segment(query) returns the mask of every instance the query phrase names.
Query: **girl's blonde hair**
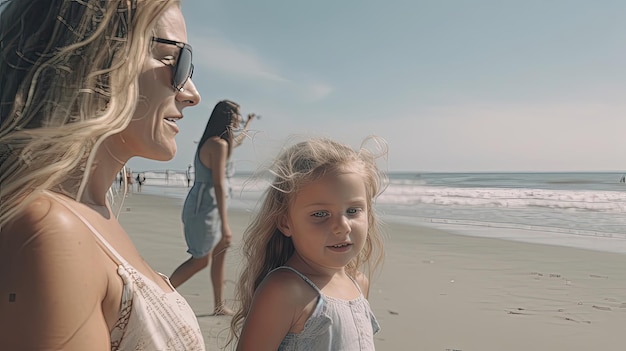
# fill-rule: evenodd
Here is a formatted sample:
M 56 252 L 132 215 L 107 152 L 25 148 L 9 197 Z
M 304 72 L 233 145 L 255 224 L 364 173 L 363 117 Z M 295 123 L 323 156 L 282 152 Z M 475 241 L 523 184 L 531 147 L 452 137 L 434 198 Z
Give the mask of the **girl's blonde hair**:
M 386 174 L 377 167 L 377 158 L 387 155 L 387 144 L 382 138 L 372 136 L 367 138 L 358 152 L 346 145 L 324 138 L 314 138 L 294 145 L 284 150 L 269 168 L 274 180 L 265 193 L 260 208 L 244 233 L 243 246 L 244 268 L 237 286 L 236 299 L 241 305 L 231 321 L 231 340 L 238 338 L 242 326 L 251 306 L 255 291 L 261 282 L 272 269 L 284 265 L 294 252 L 294 247 L 290 237 L 284 236 L 278 228 L 278 223 L 287 213 L 289 206 L 301 188 L 327 175 L 339 172 L 347 167 L 351 170 L 362 175 L 368 197 L 368 218 L 369 230 L 364 249 L 347 265 L 346 270 L 349 275 L 356 277 L 357 270 L 362 268 L 366 264 L 366 272 L 370 277 L 382 261 L 384 255 L 382 234 L 379 222 L 373 206 L 374 199 L 383 191 L 387 183 Z M 366 147 L 370 141 L 376 147 L 372 150 Z
M 171 5 L 180 4 L 179 0 L 10 0 L 2 2 L 3 9 L 0 15 L 0 120 L 0 226 L 6 223 L 34 198 L 36 190 L 53 188 L 79 200 L 88 180 L 95 152 L 104 139 L 125 129 L 133 117 L 138 98 L 138 76 L 150 52 L 154 27 L 161 16 Z

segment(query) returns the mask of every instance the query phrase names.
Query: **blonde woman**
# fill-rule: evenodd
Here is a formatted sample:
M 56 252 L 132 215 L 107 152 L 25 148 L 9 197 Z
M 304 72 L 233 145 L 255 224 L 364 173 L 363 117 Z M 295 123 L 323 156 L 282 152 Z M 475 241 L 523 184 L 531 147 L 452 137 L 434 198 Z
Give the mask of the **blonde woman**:
M 115 216 L 107 199 L 107 191 L 128 159 L 137 156 L 158 160 L 171 160 L 176 152 L 175 136 L 185 108 L 199 104 L 200 96 L 192 81 L 192 49 L 188 42 L 185 24 L 178 0 L 29 0 L 4 1 L 0 19 L 0 226 L 0 346 L 8 350 L 205 350 L 202 335 L 194 313 L 165 277 L 154 271 L 142 258 Z
M 232 332 L 237 341 L 237 350 L 374 350 L 373 335 L 380 329 L 368 302 L 369 278 L 360 271 L 365 267 L 370 274 L 382 259 L 383 251 L 381 234 L 373 206 L 374 199 L 381 191 L 385 182 L 384 174 L 377 168 L 375 160 L 377 155 L 364 148 L 357 151 L 343 144 L 327 139 L 313 139 L 297 144 L 283 151 L 270 169 L 274 179 L 258 211 L 244 234 L 244 268 L 237 289 L 237 297 L 241 304 L 231 323 Z M 386 144 L 380 138 L 373 138 L 380 150 L 386 153 Z

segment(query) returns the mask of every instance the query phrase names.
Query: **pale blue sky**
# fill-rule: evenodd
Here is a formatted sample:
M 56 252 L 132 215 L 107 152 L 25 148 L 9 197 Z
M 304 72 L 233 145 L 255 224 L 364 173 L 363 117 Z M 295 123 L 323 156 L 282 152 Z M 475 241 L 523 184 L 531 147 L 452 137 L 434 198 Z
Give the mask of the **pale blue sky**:
M 199 139 L 215 102 L 227 98 L 241 103 L 243 113 L 254 112 L 264 116 L 252 125 L 254 139 L 247 141 L 232 154 L 239 170 L 254 170 L 277 152 L 291 134 L 331 137 L 357 147 L 366 135 L 377 134 L 389 142 L 389 171 L 527 171 L 626 170 L 626 21 L 626 1 L 530 0 L 519 1 L 365 0 L 274 1 L 182 0 L 190 44 L 194 47 L 195 81 L 204 99 L 198 107 L 185 109 L 185 118 L 179 122 L 178 153 L 174 160 L 166 163 L 134 159 L 129 162 L 132 169 L 184 169 L 192 161 L 196 145 L 192 142 Z

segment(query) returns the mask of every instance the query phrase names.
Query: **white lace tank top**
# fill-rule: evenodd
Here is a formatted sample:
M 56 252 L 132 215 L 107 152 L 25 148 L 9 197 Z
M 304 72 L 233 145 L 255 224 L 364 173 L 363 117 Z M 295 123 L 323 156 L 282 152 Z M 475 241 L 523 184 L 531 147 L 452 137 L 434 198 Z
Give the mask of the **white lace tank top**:
M 60 196 L 47 192 L 72 212 L 91 230 L 109 257 L 119 265 L 117 271 L 123 282 L 123 291 L 121 301 L 120 315 L 111 332 L 110 338 L 112 351 L 140 350 L 201 351 L 205 350 L 202 334 L 195 315 L 193 311 L 186 301 L 173 287 L 166 276 L 159 273 L 170 286 L 173 291 L 166 292 L 156 283 L 131 266 L 103 237 L 85 218 L 76 211 Z

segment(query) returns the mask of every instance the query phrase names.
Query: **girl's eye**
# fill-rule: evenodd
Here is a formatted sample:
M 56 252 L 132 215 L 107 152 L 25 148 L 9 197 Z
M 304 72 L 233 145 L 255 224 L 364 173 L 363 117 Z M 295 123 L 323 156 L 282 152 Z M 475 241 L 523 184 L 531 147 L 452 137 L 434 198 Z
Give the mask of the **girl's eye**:
M 347 213 L 351 215 L 353 215 L 357 214 L 363 210 L 360 208 L 351 208 L 347 210 Z
M 310 216 L 317 218 L 322 218 L 327 216 L 328 214 L 327 212 L 323 211 L 319 211 L 312 213 L 312 215 Z

